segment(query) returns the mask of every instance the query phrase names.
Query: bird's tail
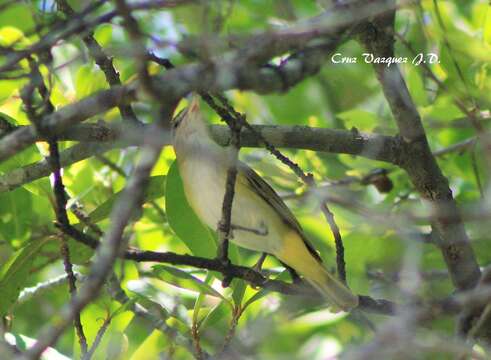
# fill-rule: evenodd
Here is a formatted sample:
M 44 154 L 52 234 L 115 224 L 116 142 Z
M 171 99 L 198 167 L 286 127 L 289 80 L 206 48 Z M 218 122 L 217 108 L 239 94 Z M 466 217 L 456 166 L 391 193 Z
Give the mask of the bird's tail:
M 332 275 L 318 262 L 316 262 L 318 266 L 317 273 L 313 276 L 308 276 L 303 274 L 306 281 L 307 281 L 313 286 L 331 303 L 335 306 L 345 311 L 350 310 L 358 306 L 358 297 L 350 291 L 350 289 Z M 299 270 L 301 274 L 303 273 Z
M 329 273 L 314 255 L 310 253 L 302 238 L 296 232 L 290 232 L 287 236 L 283 249 L 275 255 L 283 262 L 299 273 L 308 282 L 314 287 L 334 306 L 346 311 L 356 307 L 358 304 L 358 296 L 352 293 L 348 287 Z

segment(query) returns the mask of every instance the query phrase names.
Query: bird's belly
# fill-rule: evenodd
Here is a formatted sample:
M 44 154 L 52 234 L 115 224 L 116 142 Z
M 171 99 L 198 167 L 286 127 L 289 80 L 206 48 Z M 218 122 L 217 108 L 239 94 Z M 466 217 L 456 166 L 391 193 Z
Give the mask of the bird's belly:
M 274 211 L 264 200 L 247 189 L 243 185 L 236 183 L 232 212 L 232 223 L 235 227 L 231 241 L 238 245 L 252 250 L 274 254 L 282 246 L 281 221 Z M 202 222 L 215 231 L 222 215 L 222 207 L 225 190 L 226 169 L 214 162 L 189 165 L 184 163 L 180 167 L 180 172 L 189 172 L 183 176 L 185 193 L 189 203 Z

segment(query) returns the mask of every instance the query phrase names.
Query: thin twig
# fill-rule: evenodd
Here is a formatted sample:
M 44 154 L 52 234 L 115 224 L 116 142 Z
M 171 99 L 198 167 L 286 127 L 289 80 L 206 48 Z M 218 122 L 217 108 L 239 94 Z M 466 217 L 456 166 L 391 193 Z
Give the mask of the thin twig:
M 60 251 L 63 259 L 64 269 L 67 276 L 69 290 L 72 300 L 76 295 L 77 291 L 76 282 L 76 277 L 73 271 L 73 266 L 70 259 L 70 254 L 66 238 L 64 235 L 61 236 Z M 83 357 L 87 352 L 88 345 L 83 328 L 80 317 L 80 312 L 74 318 L 74 324 L 78 339 L 81 351 Z
M 200 335 L 199 328 L 196 323 L 193 322 L 191 329 L 191 336 L 193 340 L 194 348 L 194 352 L 196 355 L 196 359 L 200 360 L 204 360 L 203 352 L 200 341 Z
M 233 339 L 236 332 L 239 320 L 243 312 L 243 309 L 239 306 L 235 306 L 232 315 L 232 317 L 229 328 L 225 337 L 220 351 L 218 354 L 218 358 L 222 358 L 223 355 L 226 355 L 230 348 L 231 342 Z
M 134 248 L 127 248 L 121 256 L 122 258 L 138 262 L 157 262 L 166 263 L 174 265 L 185 265 L 218 272 L 229 278 L 239 278 L 245 280 L 255 287 L 259 287 L 284 294 L 313 297 L 318 296 L 318 293 L 312 288 L 304 284 L 289 284 L 282 281 L 269 279 L 259 272 L 254 269 L 242 266 L 230 264 L 225 264 L 219 259 L 209 259 L 195 256 L 178 254 L 171 252 L 160 252 L 141 250 Z M 389 315 L 394 314 L 396 308 L 396 304 L 390 301 L 384 300 L 376 300 L 366 296 L 359 295 L 360 303 L 359 307 L 364 311 Z M 75 240 L 84 244 L 91 248 L 96 249 L 100 246 L 99 241 L 86 233 L 83 233 L 72 227 L 66 229 L 62 229 L 67 235 L 72 236 Z
M 239 117 L 239 115 L 223 95 L 218 95 L 219 99 L 225 107 L 226 112 L 238 118 L 242 126 L 243 126 L 253 133 L 276 158 L 286 165 L 309 187 L 315 187 L 315 181 L 311 173 L 307 174 L 303 171 L 299 165 L 280 152 L 249 124 L 244 117 Z M 344 255 L 344 247 L 339 229 L 334 219 L 334 215 L 330 210 L 325 200 L 321 205 L 321 208 L 325 216 L 335 240 L 336 248 L 337 270 L 339 278 L 346 284 L 346 275 Z M 214 108 L 220 116 L 226 118 L 231 117 L 215 106 Z
M 66 284 L 68 276 L 66 273 L 57 277 L 51 279 L 45 282 L 39 283 L 32 287 L 25 288 L 21 291 L 17 300 L 17 303 L 20 304 L 24 303 L 50 290 Z M 73 272 L 75 276 L 79 282 L 83 282 L 84 278 L 81 274 Z
M 225 192 L 222 207 L 222 215 L 218 227 L 218 233 L 221 245 L 219 257 L 223 262 L 228 262 L 228 249 L 229 239 L 231 234 L 233 201 L 235 193 L 235 187 L 237 175 L 237 170 L 238 154 L 240 150 L 240 133 L 242 125 L 245 120 L 244 115 L 236 113 L 225 120 L 231 131 L 231 139 L 227 174 Z M 228 286 L 231 280 L 224 277 L 222 285 L 224 286 Z
M 142 155 L 139 163 L 135 169 L 111 214 L 111 228 L 106 232 L 103 243 L 97 250 L 96 257 L 91 267 L 91 274 L 69 306 L 62 310 L 60 317 L 56 325 L 50 327 L 41 333 L 36 344 L 29 349 L 25 354 L 25 358 L 30 359 L 37 359 L 46 348 L 55 342 L 63 332 L 65 328 L 80 311 L 97 296 L 112 268 L 113 264 L 124 248 L 123 235 L 124 230 L 135 210 L 141 205 L 145 188 L 150 172 L 158 158 L 160 151 L 160 147 L 147 146 L 142 149 Z
M 83 41 L 86 46 L 89 53 L 104 74 L 107 82 L 112 87 L 121 85 L 120 77 L 113 64 L 112 58 L 107 55 L 94 37 L 93 31 L 89 31 L 83 38 Z M 119 104 L 118 108 L 123 120 L 131 122 L 134 124 L 141 124 L 136 115 L 131 105 L 125 104 Z M 68 3 L 67 0 L 55 0 L 58 7 L 66 16 L 71 18 L 76 15 L 74 11 Z
M 333 214 L 328 207 L 325 201 L 321 203 L 321 209 L 328 223 L 332 233 L 335 241 L 336 255 L 336 260 L 338 276 L 341 281 L 346 284 L 346 265 L 344 257 L 344 246 L 340 232 L 339 228 L 335 222 Z
M 82 360 L 90 360 L 94 354 L 102 339 L 104 335 L 112 320 L 112 316 L 108 314 L 104 320 L 103 324 L 101 326 L 98 330 L 95 338 L 89 350 L 82 356 Z
M 32 76 L 31 83 L 26 86 L 22 92 L 22 97 L 28 116 L 40 133 L 44 133 L 43 125 L 41 121 L 43 115 L 54 113 L 54 107 L 49 98 L 49 91 L 45 85 L 37 64 L 31 58 L 29 60 Z M 66 196 L 61 173 L 59 153 L 58 145 L 56 137 L 48 135 L 49 153 L 48 161 L 53 175 L 53 190 L 55 197 L 55 208 L 56 220 L 66 227 L 70 227 L 68 216 L 66 212 Z M 65 237 L 61 236 L 60 252 L 63 258 L 64 268 L 67 275 L 70 295 L 72 299 L 77 295 L 76 278 L 73 271 L 73 266 L 70 260 L 70 255 L 68 246 Z M 74 314 L 73 320 L 80 346 L 82 355 L 87 352 L 87 343 L 80 317 L 80 312 Z M 34 88 L 37 89 L 43 101 L 41 114 L 38 114 L 33 103 Z
M 194 347 L 191 340 L 187 337 L 180 334 L 176 328 L 166 323 L 168 313 L 160 304 L 154 304 L 157 308 L 155 313 L 144 307 L 137 302 L 133 302 L 127 295 L 122 288 L 114 272 L 109 278 L 107 282 L 107 288 L 110 295 L 113 299 L 123 305 L 127 306 L 135 315 L 149 323 L 152 329 L 160 331 L 172 341 L 185 348 L 192 354 L 195 354 Z M 203 350 L 204 355 L 209 356 L 207 355 Z
M 485 193 L 483 187 L 479 170 L 477 162 L 476 153 L 476 148 L 474 145 L 470 153 L 471 161 L 471 163 L 477 187 L 478 187 L 481 198 L 482 199 L 486 198 L 485 197 Z
M 477 282 L 480 275 L 480 270 L 472 247 L 462 222 L 459 210 L 448 185 L 448 181 L 442 172 L 430 148 L 424 127 L 419 113 L 413 102 L 406 83 L 396 63 L 389 67 L 384 64 L 373 64 L 377 77 L 393 114 L 403 142 L 404 151 L 408 156 L 401 165 L 407 172 L 416 189 L 432 206 L 437 215 L 432 225 L 441 236 L 440 249 L 449 271 L 454 286 L 459 290 L 471 289 Z M 365 25 L 375 31 L 366 31 L 361 40 L 362 44 L 377 57 L 389 58 L 394 56 L 394 36 L 398 36 L 394 31 L 395 14 L 386 17 L 374 19 L 371 23 Z M 448 214 L 456 220 L 450 223 L 443 220 L 443 214 Z M 466 111 L 467 116 L 473 116 Z

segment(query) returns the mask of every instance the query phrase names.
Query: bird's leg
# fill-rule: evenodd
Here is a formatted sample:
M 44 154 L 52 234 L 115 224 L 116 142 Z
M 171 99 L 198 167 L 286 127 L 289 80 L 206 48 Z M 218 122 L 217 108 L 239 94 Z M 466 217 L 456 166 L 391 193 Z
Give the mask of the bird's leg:
M 258 260 L 252 268 L 255 271 L 261 273 L 263 264 L 266 258 L 269 254 L 264 252 L 263 252 Z M 254 289 L 259 289 L 259 286 L 255 286 L 251 284 L 251 287 Z
M 245 231 L 253 233 L 260 236 L 267 236 L 269 232 L 267 227 L 262 221 L 259 228 L 252 228 L 246 227 L 239 225 L 231 224 L 231 230 L 232 230 Z M 231 234 L 230 238 L 233 238 L 233 232 L 231 231 Z
M 239 231 L 245 231 L 253 233 L 260 236 L 267 236 L 269 231 L 266 225 L 262 221 L 259 228 L 252 228 L 246 227 L 239 225 L 231 224 L 229 229 L 228 236 L 226 233 L 227 229 L 225 229 L 223 225 L 220 221 L 218 225 L 218 230 L 220 237 L 220 245 L 218 249 L 217 257 L 222 263 L 226 264 L 230 264 L 230 260 L 228 258 L 228 245 L 229 239 L 234 239 L 234 230 Z M 261 265 L 264 260 L 263 258 Z
M 287 270 L 289 271 L 291 277 L 294 284 L 298 284 L 302 283 L 302 280 L 296 271 L 292 268 L 287 266 Z
M 280 261 L 283 266 L 287 269 L 290 274 L 291 277 L 294 284 L 300 284 L 302 281 L 300 277 L 296 271 L 292 268 L 286 264 Z
M 262 253 L 260 257 L 254 266 L 253 265 L 253 270 L 258 271 L 256 272 L 261 272 L 262 268 L 262 266 L 265 260 L 268 255 L 267 253 Z

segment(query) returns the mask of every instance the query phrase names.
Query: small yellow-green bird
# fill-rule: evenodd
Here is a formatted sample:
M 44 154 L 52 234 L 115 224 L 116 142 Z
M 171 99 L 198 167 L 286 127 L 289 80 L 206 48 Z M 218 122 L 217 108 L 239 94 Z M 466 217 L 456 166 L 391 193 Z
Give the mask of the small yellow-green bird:
M 333 306 L 347 311 L 358 305 L 358 297 L 325 269 L 318 254 L 306 237 L 298 221 L 276 192 L 253 170 L 245 164 L 239 161 L 236 165 L 238 169 L 231 218 L 233 233 L 231 241 L 242 247 L 272 255 L 294 270 L 317 289 Z M 231 160 L 229 149 L 220 146 L 212 139 L 207 125 L 200 110 L 198 97 L 194 95 L 189 106 L 178 115 L 173 122 L 173 142 L 179 170 L 181 175 L 187 200 L 202 222 L 215 230 L 221 217 L 227 173 Z

